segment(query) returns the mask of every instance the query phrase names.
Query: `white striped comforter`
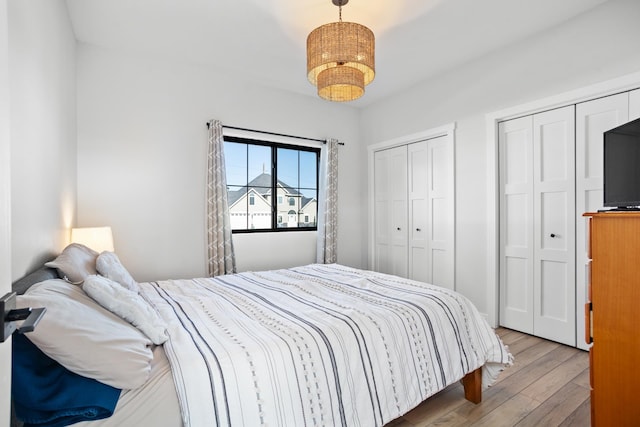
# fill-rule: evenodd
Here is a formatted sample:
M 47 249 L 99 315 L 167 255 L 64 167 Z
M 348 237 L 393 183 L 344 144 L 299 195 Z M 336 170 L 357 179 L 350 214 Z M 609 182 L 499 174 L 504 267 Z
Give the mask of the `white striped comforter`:
M 407 412 L 425 399 L 482 365 L 492 365 L 498 369 L 485 370 L 485 381 L 491 381 L 502 367 L 511 362 L 511 356 L 490 327 L 466 298 L 452 291 L 397 277 L 335 265 L 319 265 L 206 278 L 142 283 L 142 292 L 168 323 L 170 339 L 164 346 L 171 365 L 185 426 L 380 426 Z

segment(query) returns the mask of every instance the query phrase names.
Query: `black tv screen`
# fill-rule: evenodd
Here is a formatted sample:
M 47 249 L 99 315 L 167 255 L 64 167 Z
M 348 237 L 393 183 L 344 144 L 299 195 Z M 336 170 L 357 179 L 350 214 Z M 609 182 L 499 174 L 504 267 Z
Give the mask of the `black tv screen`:
M 604 206 L 623 209 L 633 209 L 640 206 L 640 118 L 608 131 L 604 132 Z

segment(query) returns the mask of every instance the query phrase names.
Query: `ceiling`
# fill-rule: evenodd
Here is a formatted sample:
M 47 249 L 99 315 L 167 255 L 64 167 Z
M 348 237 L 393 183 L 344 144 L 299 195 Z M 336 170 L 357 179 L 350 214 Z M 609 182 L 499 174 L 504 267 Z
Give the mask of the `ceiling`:
M 338 8 L 328 0 L 67 0 L 72 26 L 78 41 L 103 47 L 213 67 L 221 72 L 277 88 L 315 97 L 316 89 L 306 80 L 306 38 L 309 32 L 320 25 L 338 20 Z M 343 20 L 367 25 L 376 34 L 376 78 L 366 89 L 365 96 L 348 104 L 363 107 L 398 91 L 405 90 L 419 82 L 562 23 L 603 3 L 608 0 L 351 0 L 342 10 Z

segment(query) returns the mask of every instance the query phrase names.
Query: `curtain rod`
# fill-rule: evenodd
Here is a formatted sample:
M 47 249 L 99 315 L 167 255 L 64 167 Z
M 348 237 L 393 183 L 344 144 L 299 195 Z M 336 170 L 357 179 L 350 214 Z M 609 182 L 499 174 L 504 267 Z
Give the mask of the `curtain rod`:
M 276 136 L 280 136 L 306 140 L 321 142 L 325 145 L 327 141 L 322 139 L 311 138 L 299 136 L 292 135 L 259 130 L 230 126 L 223 125 L 222 127 L 228 129 L 260 133 L 265 134 Z M 208 121 L 206 124 L 207 128 L 211 127 Z M 345 145 L 341 142 L 338 142 L 338 145 Z

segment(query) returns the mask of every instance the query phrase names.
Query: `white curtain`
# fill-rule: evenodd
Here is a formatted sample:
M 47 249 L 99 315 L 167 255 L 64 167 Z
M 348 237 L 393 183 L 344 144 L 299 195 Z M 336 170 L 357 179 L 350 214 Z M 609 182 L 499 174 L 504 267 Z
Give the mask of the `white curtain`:
M 321 150 L 319 195 L 317 235 L 318 233 L 317 246 L 317 262 L 327 264 L 337 262 L 337 212 L 338 190 L 338 140 L 331 138 Z
M 208 247 L 208 272 L 211 277 L 236 272 L 235 257 L 233 247 L 227 192 L 224 153 L 223 131 L 221 122 L 216 119 L 209 122 L 207 184 L 207 225 Z

